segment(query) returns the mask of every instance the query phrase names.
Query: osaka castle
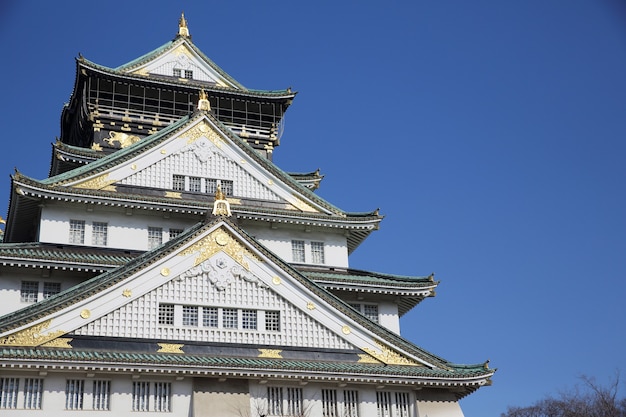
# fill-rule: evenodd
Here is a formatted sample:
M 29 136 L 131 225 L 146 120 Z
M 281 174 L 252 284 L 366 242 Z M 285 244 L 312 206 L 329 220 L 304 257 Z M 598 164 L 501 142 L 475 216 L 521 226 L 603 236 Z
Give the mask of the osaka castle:
M 59 139 L 53 145 L 48 179 L 34 179 L 18 170 L 11 176 L 11 191 L 0 251 L 0 416 L 139 415 L 155 412 L 184 417 L 258 417 L 281 416 L 364 417 L 439 417 L 464 416 L 458 401 L 490 383 L 494 372 L 487 363 L 457 364 L 429 352 L 401 336 L 400 317 L 434 294 L 438 283 L 432 276 L 407 276 L 361 270 L 350 266 L 349 257 L 382 222 L 378 211 L 346 212 L 315 194 L 324 176 L 318 171 L 287 172 L 272 163 L 280 142 L 281 120 L 297 94 L 290 89 L 264 90 L 246 88 L 214 63 L 193 42 L 183 14 L 174 39 L 126 64 L 111 68 L 77 57 L 75 82 L 69 101 L 62 108 Z

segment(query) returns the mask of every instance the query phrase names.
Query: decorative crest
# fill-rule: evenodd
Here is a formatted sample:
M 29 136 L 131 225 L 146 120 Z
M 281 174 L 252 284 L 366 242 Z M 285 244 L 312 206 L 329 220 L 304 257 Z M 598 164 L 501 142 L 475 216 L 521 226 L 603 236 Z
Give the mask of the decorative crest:
M 187 22 L 184 16 L 184 12 L 182 12 L 179 21 L 179 29 L 178 34 L 179 36 L 190 37 L 189 31 L 188 29 Z
M 206 111 L 210 111 L 211 109 L 210 102 L 209 102 L 207 94 L 204 89 L 201 89 L 199 95 L 198 105 L 197 106 L 198 110 Z
M 231 216 L 230 205 L 221 189 L 221 185 L 218 185 L 216 190 L 215 197 L 214 205 L 212 213 L 214 215 L 220 215 Z

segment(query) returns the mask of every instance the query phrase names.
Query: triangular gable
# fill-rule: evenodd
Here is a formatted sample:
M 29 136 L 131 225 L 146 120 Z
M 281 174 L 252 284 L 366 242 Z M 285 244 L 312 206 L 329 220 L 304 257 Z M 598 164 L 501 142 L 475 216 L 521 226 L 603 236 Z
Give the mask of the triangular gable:
M 281 313 L 279 335 L 274 342 L 261 334 L 257 344 L 266 348 L 291 343 L 298 333 L 304 336 L 301 346 L 311 348 L 327 347 L 361 349 L 362 360 L 396 364 L 433 367 L 445 366 L 434 356 L 418 354 L 418 348 L 406 349 L 406 342 L 396 336 L 391 336 L 382 328 L 370 322 L 363 322 L 363 318 L 333 296 L 281 262 L 236 226 L 228 221 L 218 219 L 204 226 L 192 229 L 177 239 L 115 271 L 103 274 L 76 288 L 27 308 L 7 320 L 15 325 L 0 334 L 0 345 L 17 346 L 40 346 L 71 347 L 71 335 L 138 336 L 124 334 L 141 328 L 149 333 L 141 336 L 162 340 L 166 346 L 175 341 L 237 342 L 227 338 L 222 330 L 218 335 L 207 330 L 205 335 L 200 335 L 200 329 L 186 335 L 174 326 L 165 326 L 167 331 L 152 333 L 145 328 L 159 328 L 159 303 L 194 305 L 204 305 L 209 307 L 274 309 Z M 0 329 L 10 327 L 0 322 Z M 314 340 L 327 337 L 327 342 Z
M 198 81 L 212 83 L 220 87 L 242 89 L 242 86 L 226 74 L 215 64 L 203 54 L 186 37 L 177 37 L 177 39 L 155 50 L 132 62 L 122 66 L 116 69 L 129 74 L 145 76 L 157 75 L 170 77 L 175 76 L 183 80 L 191 79 Z M 185 71 L 192 71 L 188 76 Z
M 147 189 L 157 189 L 168 183 L 163 191 L 163 197 L 182 198 L 182 194 L 174 185 L 174 175 L 205 179 L 233 181 L 234 197 L 229 199 L 233 205 L 241 204 L 241 199 L 274 202 L 276 208 L 315 213 L 331 213 L 330 210 L 307 196 L 308 190 L 296 191 L 293 186 L 300 187 L 294 180 L 285 175 L 280 177 L 259 163 L 260 157 L 246 144 L 226 132 L 226 128 L 213 118 L 201 113 L 198 114 L 187 122 L 156 134 L 111 155 L 75 171 L 77 180 L 69 177 L 63 180 L 63 185 L 82 189 L 101 190 L 116 190 L 116 187 L 143 187 Z

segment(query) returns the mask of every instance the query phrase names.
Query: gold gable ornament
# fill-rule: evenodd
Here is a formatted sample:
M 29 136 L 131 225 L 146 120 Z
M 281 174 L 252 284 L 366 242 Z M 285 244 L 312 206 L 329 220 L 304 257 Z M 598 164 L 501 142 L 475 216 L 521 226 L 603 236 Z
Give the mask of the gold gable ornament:
M 215 199 L 212 214 L 216 216 L 231 216 L 230 205 L 221 189 L 222 188 L 218 185 L 215 196 Z
M 190 35 L 186 20 L 184 16 L 184 12 L 182 12 L 179 21 L 179 26 L 178 35 L 181 36 L 185 37 L 190 38 Z
M 207 111 L 207 112 L 211 110 L 211 106 L 206 92 L 202 89 L 199 94 L 199 98 L 198 102 L 197 109 L 201 111 Z

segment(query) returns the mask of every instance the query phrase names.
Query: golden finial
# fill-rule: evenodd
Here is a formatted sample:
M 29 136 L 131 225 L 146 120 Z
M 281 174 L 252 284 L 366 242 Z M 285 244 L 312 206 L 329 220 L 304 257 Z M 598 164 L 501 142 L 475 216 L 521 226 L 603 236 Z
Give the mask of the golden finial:
M 6 224 L 6 222 L 2 216 L 0 216 L 0 224 Z
M 204 89 L 201 89 L 199 93 L 198 108 L 198 110 L 210 111 L 211 110 L 211 106 L 209 100 L 208 101 L 208 96 Z
M 215 199 L 218 200 L 225 200 L 225 198 L 224 194 L 221 189 L 221 186 L 219 185 L 218 184 L 217 189 L 215 195 Z
M 184 16 L 184 12 L 182 12 L 179 21 L 179 30 L 178 34 L 179 36 L 190 37 L 189 31 L 188 29 L 187 22 Z
M 231 215 L 230 205 L 221 189 L 219 184 L 215 193 L 215 199 L 212 214 L 217 215 L 232 216 Z

